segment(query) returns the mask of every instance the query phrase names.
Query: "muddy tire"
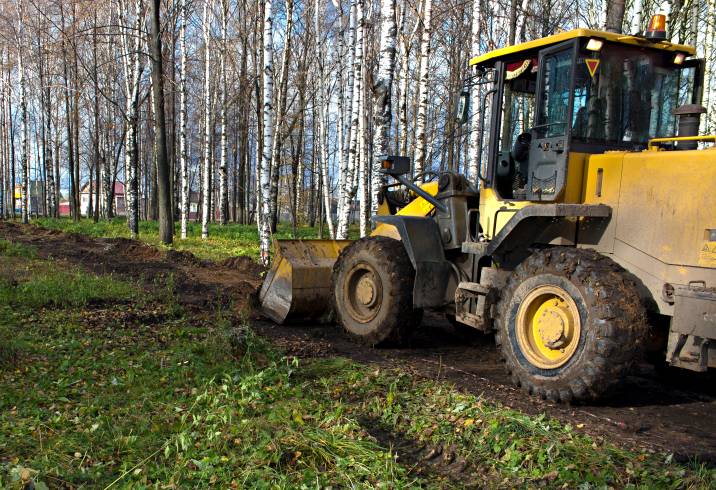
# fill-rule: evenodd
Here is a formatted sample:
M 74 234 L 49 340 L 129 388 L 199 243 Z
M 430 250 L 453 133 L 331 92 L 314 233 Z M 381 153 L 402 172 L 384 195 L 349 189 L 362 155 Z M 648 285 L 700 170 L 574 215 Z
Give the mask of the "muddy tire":
M 634 362 L 641 359 L 648 334 L 646 315 L 635 284 L 627 272 L 609 258 L 590 250 L 555 247 L 535 253 L 516 268 L 502 293 L 498 308 L 496 342 L 514 383 L 533 395 L 546 399 L 563 402 L 592 400 L 604 396 L 627 374 Z
M 357 241 L 342 251 L 333 269 L 333 291 L 334 309 L 337 320 L 353 338 L 362 343 L 371 346 L 400 343 L 419 325 L 422 318 L 422 309 L 414 309 L 412 296 L 415 272 L 402 242 L 386 237 L 367 237 Z

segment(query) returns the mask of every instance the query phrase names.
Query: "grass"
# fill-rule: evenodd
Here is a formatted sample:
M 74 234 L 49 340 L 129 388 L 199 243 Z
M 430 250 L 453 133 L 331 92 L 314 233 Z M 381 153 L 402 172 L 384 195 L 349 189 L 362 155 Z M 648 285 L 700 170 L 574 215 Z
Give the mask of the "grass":
M 19 257 L 27 259 L 32 259 L 36 257 L 36 251 L 34 248 L 20 244 L 14 243 L 0 238 L 0 255 L 3 255 L 7 257 Z
M 396 462 L 388 450 L 379 446 L 355 421 L 345 417 L 331 399 L 321 395 L 309 383 L 294 381 L 300 368 L 296 360 L 283 358 L 221 309 L 200 318 L 170 316 L 163 301 L 167 293 L 160 289 L 141 305 L 125 303 L 134 284 L 73 272 L 81 281 L 94 281 L 95 294 L 104 300 L 102 304 L 69 296 L 63 301 L 0 303 L 0 323 L 13 338 L 27 346 L 0 370 L 0 488 L 22 488 L 22 478 L 34 478 L 36 486 L 145 488 L 163 483 L 164 488 L 263 487 L 296 488 L 302 485 L 375 487 L 382 480 L 410 486 L 418 480 Z M 42 260 L 29 264 L 30 273 L 9 288 L 34 288 L 33 284 L 43 283 L 47 271 Z M 0 265 L 7 270 L 13 259 L 0 255 Z
M 188 250 L 201 259 L 220 260 L 235 256 L 243 255 L 250 256 L 255 260 L 259 259 L 258 232 L 255 225 L 230 224 L 223 226 L 213 223 L 209 225 L 209 238 L 205 240 L 201 238 L 201 223 L 190 222 L 187 229 L 187 240 L 179 239 L 179 224 L 175 228 L 175 241 L 172 247 L 177 250 Z M 82 219 L 76 222 L 68 218 L 39 218 L 31 220 L 33 223 L 46 228 L 98 237 L 131 237 L 125 219 L 121 218 L 95 223 L 90 219 Z M 297 238 L 305 239 L 318 238 L 318 229 L 299 225 L 294 238 L 291 226 L 280 224 L 274 238 L 282 239 Z M 139 239 L 152 245 L 164 248 L 158 237 L 158 223 L 154 221 L 141 221 L 139 228 Z M 354 228 L 351 232 L 351 238 L 357 238 L 358 230 Z M 327 229 L 324 236 L 327 236 Z
M 667 455 L 623 450 L 604 440 L 591 438 L 579 427 L 563 425 L 544 416 L 531 417 L 457 390 L 449 384 L 417 379 L 400 371 L 371 368 L 341 358 L 307 361 L 284 357 L 226 311 L 218 308 L 191 315 L 167 303 L 172 281 L 157 283 L 137 301 L 137 284 L 63 268 L 61 263 L 34 259 L 31 249 L 5 246 L 0 253 L 0 270 L 16 279 L 1 286 L 12 302 L 0 301 L 0 346 L 14 341 L 15 351 L 0 364 L 0 488 L 20 488 L 32 478 L 36 488 L 58 487 L 73 488 L 386 488 L 486 486 L 510 488 L 540 486 L 572 488 L 714 488 L 716 471 L 696 465 L 679 465 Z M 411 457 L 411 451 L 424 445 L 448 471 Z M 57 276 L 64 278 L 66 295 L 41 297 L 48 284 L 57 285 Z M 84 294 L 68 292 L 87 284 Z

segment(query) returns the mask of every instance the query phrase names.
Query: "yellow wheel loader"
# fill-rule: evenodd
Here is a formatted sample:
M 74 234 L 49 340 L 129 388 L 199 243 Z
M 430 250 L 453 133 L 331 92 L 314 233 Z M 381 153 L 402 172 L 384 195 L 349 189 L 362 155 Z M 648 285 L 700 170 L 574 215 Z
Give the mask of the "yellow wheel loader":
M 665 41 L 664 18 L 657 15 L 644 35 L 634 36 L 579 29 L 487 53 L 470 61 L 476 72 L 470 90 L 479 90 L 481 105 L 474 114 L 484 120 L 485 136 L 480 135 L 481 172 L 474 183 L 455 173 L 410 177 L 410 163 L 406 157 L 385 157 L 382 168 L 402 187 L 383 191 L 373 235 L 357 241 L 278 241 L 276 258 L 259 297 L 266 315 L 278 322 L 335 313 L 335 319 L 356 339 L 372 346 L 401 340 L 418 327 L 424 309 L 441 310 L 455 322 L 486 332 L 492 332 L 514 382 L 532 394 L 556 401 L 588 400 L 602 396 L 625 375 L 633 362 L 662 334 L 662 354 L 671 365 L 700 372 L 716 366 L 716 161 L 715 136 L 698 136 L 704 66 L 693 48 Z

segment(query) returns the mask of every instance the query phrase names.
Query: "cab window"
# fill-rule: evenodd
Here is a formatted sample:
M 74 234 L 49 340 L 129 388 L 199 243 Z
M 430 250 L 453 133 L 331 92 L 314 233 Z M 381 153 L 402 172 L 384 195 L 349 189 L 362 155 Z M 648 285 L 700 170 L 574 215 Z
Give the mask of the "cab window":
M 542 101 L 540 105 L 539 114 L 535 128 L 535 137 L 540 138 L 551 138 L 565 135 L 568 121 L 569 103 L 571 88 L 571 77 L 573 58 L 573 51 L 569 49 L 546 55 L 543 59 L 544 67 L 543 81 L 540 100 Z
M 574 104 L 572 114 L 572 140 L 577 143 L 596 144 L 638 149 L 644 147 L 649 139 L 675 134 L 676 120 L 672 113 L 677 107 L 690 101 L 693 84 L 693 69 L 682 69 L 673 63 L 675 53 L 606 43 L 600 53 L 582 52 L 578 57 L 575 70 Z

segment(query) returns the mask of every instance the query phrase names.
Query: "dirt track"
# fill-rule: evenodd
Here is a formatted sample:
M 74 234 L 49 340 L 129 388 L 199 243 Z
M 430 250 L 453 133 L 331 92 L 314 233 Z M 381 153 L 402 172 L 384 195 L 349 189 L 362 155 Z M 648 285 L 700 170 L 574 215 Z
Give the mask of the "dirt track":
M 611 398 L 598 404 L 575 406 L 557 405 L 529 397 L 511 385 L 497 354 L 492 337 L 457 332 L 438 315 L 427 315 L 422 325 L 409 346 L 398 349 L 373 349 L 357 346 L 334 326 L 278 326 L 259 318 L 254 318 L 256 329 L 290 354 L 305 357 L 345 356 L 364 362 L 388 366 L 400 366 L 418 376 L 450 380 L 463 389 L 528 413 L 546 413 L 574 426 L 584 424 L 583 431 L 628 446 L 638 446 L 673 452 L 680 459 L 696 458 L 716 466 L 716 377 L 713 372 L 702 374 L 668 368 L 656 369 L 650 365 L 642 365 Z M 179 303 L 188 308 L 201 309 L 220 301 L 246 313 L 253 302 L 261 282 L 261 268 L 247 258 L 238 257 L 219 263 L 201 261 L 189 253 L 164 252 L 135 241 L 124 239 L 96 239 L 32 227 L 0 222 L 0 238 L 36 246 L 41 257 L 50 257 L 100 273 L 114 273 L 144 280 L 150 283 L 172 276 Z

